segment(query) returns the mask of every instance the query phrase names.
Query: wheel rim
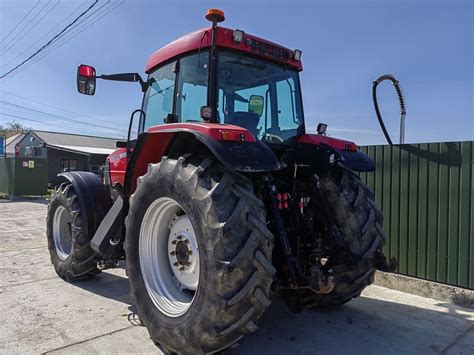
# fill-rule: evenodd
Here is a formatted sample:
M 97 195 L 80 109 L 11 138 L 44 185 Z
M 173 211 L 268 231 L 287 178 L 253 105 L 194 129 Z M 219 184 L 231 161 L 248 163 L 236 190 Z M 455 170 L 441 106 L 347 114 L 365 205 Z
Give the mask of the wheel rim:
M 140 228 L 139 245 L 139 256 L 141 272 L 148 294 L 157 308 L 166 315 L 172 317 L 177 317 L 185 313 L 193 302 L 199 281 L 199 250 L 196 236 L 190 220 L 181 206 L 174 200 L 167 197 L 156 199 L 147 209 Z
M 67 209 L 63 206 L 59 206 L 56 210 L 54 214 L 53 221 L 53 236 L 56 252 L 59 258 L 63 260 L 67 259 L 71 251 L 72 242 L 71 219 Z

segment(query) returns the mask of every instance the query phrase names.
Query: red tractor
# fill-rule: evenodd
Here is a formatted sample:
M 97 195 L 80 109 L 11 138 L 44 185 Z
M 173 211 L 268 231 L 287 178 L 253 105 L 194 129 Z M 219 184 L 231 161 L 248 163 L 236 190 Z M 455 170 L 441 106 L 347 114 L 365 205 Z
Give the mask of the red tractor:
M 119 149 L 107 158 L 103 179 L 89 172 L 72 172 L 60 174 L 63 181 L 56 189 L 48 209 L 47 234 L 51 260 L 59 276 L 70 282 L 87 279 L 125 259 L 132 301 L 143 324 L 156 344 L 167 353 L 212 353 L 237 345 L 248 334 L 257 330 L 258 320 L 271 303 L 270 291 L 282 295 L 292 311 L 340 305 L 358 296 L 373 280 L 376 269 L 392 272 L 396 266 L 395 260 L 387 261 L 382 252 L 384 243 L 383 216 L 375 204 L 373 194 L 360 180 L 357 172 L 374 170 L 374 164 L 354 143 L 325 136 L 325 124 L 318 124 L 317 134 L 308 134 L 305 126 L 299 77 L 301 51 L 289 49 L 247 33 L 218 26 L 225 19 L 222 10 L 210 9 L 206 17 L 213 26 L 186 35 L 153 53 L 146 64 L 147 81 L 135 73 L 96 76 L 94 67 L 79 65 L 77 79 L 78 91 L 93 96 L 97 79 L 139 82 L 144 95 L 141 108 L 131 115 L 128 141 L 116 143 Z M 134 116 L 139 117 L 137 138 L 130 137 Z

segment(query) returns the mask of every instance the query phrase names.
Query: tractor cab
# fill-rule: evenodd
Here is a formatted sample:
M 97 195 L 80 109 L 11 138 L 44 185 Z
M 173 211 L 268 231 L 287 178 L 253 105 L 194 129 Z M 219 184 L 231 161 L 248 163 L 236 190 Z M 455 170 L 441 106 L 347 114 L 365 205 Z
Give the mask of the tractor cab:
M 214 23 L 212 27 L 196 31 L 173 42 L 152 54 L 147 63 L 146 71 L 149 75 L 148 82 L 149 86 L 146 92 L 142 108 L 146 115 L 143 127 L 145 131 L 154 126 L 166 123 L 189 123 L 204 122 L 235 125 L 247 129 L 254 137 L 267 142 L 283 143 L 305 132 L 304 125 L 301 94 L 298 72 L 302 69 L 299 50 L 294 51 L 238 30 L 234 30 L 217 26 L 215 10 L 211 10 L 207 17 Z

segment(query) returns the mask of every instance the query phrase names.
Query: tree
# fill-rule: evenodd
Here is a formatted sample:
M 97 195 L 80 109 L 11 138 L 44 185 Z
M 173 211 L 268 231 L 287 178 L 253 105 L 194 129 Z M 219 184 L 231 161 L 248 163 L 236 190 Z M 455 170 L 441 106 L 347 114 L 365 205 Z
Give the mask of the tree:
M 7 123 L 6 122 L 5 126 L 0 125 L 0 136 L 4 136 L 8 138 L 19 133 L 22 133 L 27 131 L 30 129 L 15 121 L 12 121 Z

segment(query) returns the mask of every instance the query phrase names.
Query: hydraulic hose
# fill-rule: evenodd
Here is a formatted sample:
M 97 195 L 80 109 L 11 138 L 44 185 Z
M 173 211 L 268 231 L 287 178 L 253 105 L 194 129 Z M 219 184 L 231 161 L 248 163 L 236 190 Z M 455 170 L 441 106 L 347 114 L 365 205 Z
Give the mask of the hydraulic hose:
M 373 81 L 372 94 L 374 106 L 379 123 L 386 139 L 391 146 L 393 143 L 388 132 L 386 128 L 380 112 L 377 100 L 377 94 L 376 96 L 377 87 L 380 83 L 386 80 L 391 81 L 396 91 L 399 100 L 400 110 L 400 144 L 404 143 L 405 120 L 406 112 L 406 107 L 405 98 L 402 90 L 398 80 L 394 76 L 390 74 L 385 74 L 380 76 Z

